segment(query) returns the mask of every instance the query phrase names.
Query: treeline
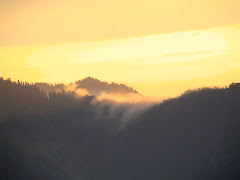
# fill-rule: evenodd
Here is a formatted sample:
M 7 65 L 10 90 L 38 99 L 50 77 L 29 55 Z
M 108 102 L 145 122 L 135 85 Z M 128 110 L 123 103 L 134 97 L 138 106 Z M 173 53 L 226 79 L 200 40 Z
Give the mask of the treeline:
M 18 117 L 34 115 L 43 115 L 50 112 L 56 111 L 60 111 L 65 109 L 75 108 L 77 104 L 80 104 L 80 98 L 76 99 L 75 96 L 75 92 L 68 92 L 63 88 L 56 91 L 46 91 L 42 90 L 34 84 L 31 84 L 27 82 L 20 82 L 22 81 L 13 82 L 9 79 L 5 79 L 1 78 L 0 81 L 0 122 L 4 122 L 9 119 Z M 91 99 L 94 97 L 88 96 L 81 99 Z
M 118 84 L 113 82 L 110 84 L 106 82 L 103 82 L 97 79 L 89 77 L 88 77 L 84 79 L 79 81 L 77 81 L 73 84 L 78 88 L 87 89 L 90 94 L 99 95 L 103 92 L 108 93 L 117 93 L 121 94 L 128 93 L 134 93 L 139 94 L 136 90 L 131 87 L 129 87 L 123 84 Z
M 115 82 L 109 83 L 93 78 L 89 77 L 86 78 L 67 85 L 61 84 L 63 83 L 58 84 L 54 84 L 54 85 L 46 83 L 35 83 L 36 86 L 40 88 L 40 90 L 44 91 L 48 93 L 53 91 L 58 92 L 64 89 L 64 90 L 69 91 L 67 90 L 76 91 L 79 89 L 85 89 L 90 94 L 88 95 L 93 95 L 97 96 L 101 94 L 101 93 L 120 94 L 132 93 L 139 94 L 136 90 L 123 84 L 113 83 Z
M 225 88 L 206 88 L 187 92 L 180 97 L 167 100 L 152 107 L 139 115 L 140 105 L 121 105 L 111 102 L 97 102 L 92 95 L 81 98 L 76 98 L 70 93 L 64 91 L 48 95 L 33 85 L 17 83 L 2 79 L 0 83 L 1 111 L 8 120 L 0 125 L 0 143 L 1 147 L 0 158 L 1 179 L 107 179 L 240 179 L 240 85 L 234 83 Z M 132 118 L 127 122 L 121 120 L 127 116 Z M 134 111 L 129 111 L 132 107 Z

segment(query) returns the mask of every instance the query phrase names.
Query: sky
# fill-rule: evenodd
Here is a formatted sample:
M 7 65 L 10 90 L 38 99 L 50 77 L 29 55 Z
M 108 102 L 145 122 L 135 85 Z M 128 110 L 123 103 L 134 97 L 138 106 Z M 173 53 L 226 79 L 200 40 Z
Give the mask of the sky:
M 5 0 L 0 2 L 0 76 L 12 78 L 14 80 L 21 80 L 33 82 L 45 81 L 54 83 L 59 82 L 69 83 L 90 76 L 105 81 L 123 83 L 133 87 L 146 96 L 162 98 L 174 97 L 189 89 L 204 87 L 223 86 L 235 81 L 240 81 L 240 14 L 238 9 L 240 1 L 236 0 L 203 0 L 199 1 L 191 0 L 127 0 L 116 1 L 112 0 L 27 0 Z

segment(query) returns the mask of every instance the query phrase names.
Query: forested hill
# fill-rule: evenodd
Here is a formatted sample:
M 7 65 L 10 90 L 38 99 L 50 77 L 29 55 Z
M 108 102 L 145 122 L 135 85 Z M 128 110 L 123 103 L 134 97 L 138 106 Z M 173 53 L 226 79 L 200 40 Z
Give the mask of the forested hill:
M 123 84 L 118 84 L 113 82 L 110 84 L 106 82 L 103 82 L 97 79 L 89 77 L 88 77 L 84 79 L 79 81 L 76 81 L 75 84 L 77 87 L 78 88 L 83 88 L 87 89 L 90 94 L 94 95 L 98 95 L 102 92 L 111 93 L 134 93 L 138 94 L 138 92 L 132 88 L 127 86 Z
M 79 89 L 85 89 L 88 93 L 89 95 L 93 95 L 97 96 L 101 94 L 101 93 L 114 94 L 121 94 L 132 93 L 139 94 L 136 90 L 123 84 L 119 84 L 112 82 L 113 83 L 108 83 L 91 77 L 87 77 L 87 78 L 77 81 L 74 83 L 69 84 L 71 85 L 57 84 L 53 85 L 46 83 L 35 83 L 35 85 L 45 92 L 51 92 L 55 91 L 57 92 L 63 89 L 68 90 L 72 90 L 76 91 Z
M 17 81 L 19 82 L 13 82 L 9 79 L 4 80 L 2 77 L 0 80 L 0 122 L 4 122 L 8 120 L 8 119 L 26 116 L 35 115 L 43 115 L 48 112 L 64 110 L 75 107 L 76 100 L 74 96 L 74 92 L 67 92 L 63 89 L 56 92 L 54 91 L 48 93 L 44 91 L 39 89 L 36 85 L 25 82 Z M 91 98 L 89 96 L 85 98 Z
M 226 88 L 207 88 L 194 91 L 189 91 L 177 98 L 167 100 L 146 109 L 142 108 L 145 104 L 119 104 L 111 102 L 98 101 L 92 96 L 77 98 L 71 93 L 63 91 L 47 94 L 31 84 L 18 82 L 14 83 L 9 80 L 0 79 L 0 112 L 1 116 L 0 135 L 0 143 L 1 147 L 0 158 L 1 179 L 137 179 L 240 179 L 240 88 L 239 84 L 232 84 Z

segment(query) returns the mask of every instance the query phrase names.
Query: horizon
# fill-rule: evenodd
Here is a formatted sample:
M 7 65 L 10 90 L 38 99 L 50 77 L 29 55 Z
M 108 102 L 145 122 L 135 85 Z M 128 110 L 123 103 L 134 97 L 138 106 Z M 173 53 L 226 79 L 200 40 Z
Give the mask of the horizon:
M 173 0 L 168 2 L 151 0 L 113 2 L 108 0 L 98 1 L 80 2 L 73 0 L 68 1 L 64 0 L 58 1 L 18 0 L 14 2 L 8 0 L 0 2 L 0 15 L 3 19 L 0 23 L 0 32 L 3 36 L 0 40 L 0 76 L 8 77 L 14 80 L 21 80 L 31 82 L 68 83 L 91 76 L 102 81 L 123 83 L 136 89 L 143 95 L 158 98 L 174 97 L 189 89 L 205 87 L 223 86 L 237 81 L 240 76 L 240 51 L 239 47 L 240 35 L 240 17 L 237 8 L 240 4 L 234 0 L 192 2 L 188 0 L 179 1 Z
M 58 83 L 51 83 L 43 81 L 35 82 L 21 81 L 20 79 L 15 81 L 10 78 L 2 77 L 0 77 L 0 79 L 5 80 L 9 80 L 13 83 L 20 83 L 27 84 L 35 86 L 49 95 L 50 92 L 54 92 L 58 93 L 62 91 L 63 90 L 68 93 L 73 92 L 77 94 L 76 98 L 80 98 L 86 96 L 94 96 L 100 101 L 104 100 L 108 100 L 112 101 L 116 103 L 128 103 L 132 104 L 137 103 L 146 103 L 155 104 L 164 102 L 166 100 L 177 98 L 181 96 L 190 91 L 199 91 L 199 90 L 207 88 L 212 89 L 223 89 L 228 88 L 233 84 L 239 84 L 240 82 L 240 81 L 231 82 L 231 83 L 223 85 L 224 86 L 211 86 L 198 87 L 190 89 L 187 89 L 175 96 L 168 96 L 160 98 L 158 97 L 149 96 L 145 96 L 135 88 L 122 83 L 112 81 L 108 82 L 106 81 L 102 81 L 99 79 L 90 76 L 88 77 L 67 83 L 60 82 Z M 100 90 L 98 94 L 92 93 L 85 87 L 84 88 L 76 87 L 77 84 L 82 82 L 84 81 L 86 86 L 90 85 L 89 83 L 89 79 L 92 81 L 110 86 L 113 85 L 122 86 L 131 91 L 127 92 L 118 92 L 118 90 L 112 94 L 106 91 L 108 89 L 104 89 Z M 47 85 L 50 89 L 50 87 L 54 88 L 51 90 L 47 90 L 40 85 Z M 95 84 L 94 91 L 98 89 L 97 84 Z M 63 84 L 63 88 L 62 86 L 58 87 L 56 87 Z
M 0 0 L 0 167 L 1 171 L 0 179 L 37 180 L 73 180 L 77 179 L 90 180 L 151 180 L 156 179 L 223 180 L 240 179 L 240 12 L 240 0 L 34 0 Z
M 0 15 L 3 19 L 0 23 L 0 33 L 2 37 L 0 41 L 0 76 L 8 77 L 14 80 L 21 80 L 31 82 L 68 83 L 91 76 L 102 81 L 123 83 L 136 89 L 144 95 L 159 98 L 174 97 L 189 89 L 205 87 L 223 86 L 237 81 L 240 76 L 240 17 L 236 7 L 240 6 L 240 3 L 234 0 L 228 0 L 219 1 L 215 0 L 196 2 L 185 0 L 181 2 L 173 0 L 167 2 L 163 1 L 150 0 L 113 2 L 108 0 L 86 2 L 71 0 L 54 1 L 21 0 L 11 1 L 0 1 Z

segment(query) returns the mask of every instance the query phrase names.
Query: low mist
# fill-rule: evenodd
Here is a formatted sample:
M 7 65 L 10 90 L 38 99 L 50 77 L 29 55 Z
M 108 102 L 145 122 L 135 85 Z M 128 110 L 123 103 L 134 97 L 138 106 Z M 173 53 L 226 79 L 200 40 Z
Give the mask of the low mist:
M 0 144 L 2 148 L 0 156 L 1 179 L 39 179 L 55 180 L 62 179 L 117 179 L 231 179 L 240 179 L 240 162 L 239 150 L 240 144 L 239 123 L 240 115 L 240 88 L 239 83 L 234 83 L 224 88 L 205 88 L 187 92 L 179 97 L 160 102 L 142 96 L 136 90 L 121 84 L 101 82 L 92 78 L 88 78 L 69 85 L 51 85 L 44 83 L 32 84 L 0 79 Z

